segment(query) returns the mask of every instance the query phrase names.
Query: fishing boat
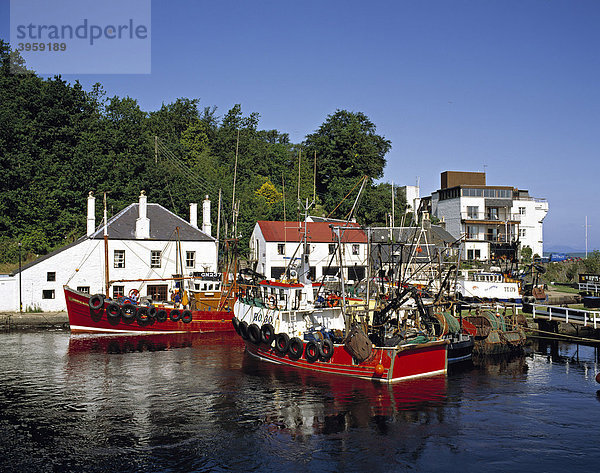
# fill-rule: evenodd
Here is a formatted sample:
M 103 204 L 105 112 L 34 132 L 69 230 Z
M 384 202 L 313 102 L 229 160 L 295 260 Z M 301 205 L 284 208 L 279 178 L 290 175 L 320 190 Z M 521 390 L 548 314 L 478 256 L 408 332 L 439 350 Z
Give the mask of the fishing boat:
M 403 331 L 393 330 L 399 326 L 397 320 L 388 319 L 377 327 L 370 322 L 369 304 L 362 308 L 357 304 L 350 304 L 346 301 L 344 278 L 341 279 L 341 297 L 335 300 L 322 293 L 322 285 L 308 280 L 309 268 L 307 251 L 303 251 L 300 258 L 300 267 L 295 271 L 298 279 L 263 280 L 250 284 L 241 285 L 234 308 L 235 316 L 232 320 L 234 328 L 244 341 L 247 353 L 261 360 L 316 372 L 341 375 L 387 383 L 391 383 L 403 380 L 446 373 L 448 364 L 447 353 L 448 340 L 434 336 L 422 329 L 417 313 L 411 312 L 416 318 L 404 321 L 407 329 Z M 338 249 L 341 241 L 340 227 L 335 227 Z
M 458 299 L 465 301 L 481 302 L 486 301 L 495 301 L 520 304 L 522 302 L 518 280 L 505 277 L 502 273 L 486 271 L 465 271 L 457 278 L 455 291 Z
M 235 298 L 223 292 L 220 304 L 212 307 L 208 305 L 212 300 L 204 303 L 200 297 L 193 299 L 194 307 L 207 307 L 203 309 L 191 308 L 192 304 L 177 300 L 177 291 L 171 301 L 138 301 L 139 291 L 133 290 L 125 297 L 112 299 L 102 294 L 92 295 L 75 290 L 65 285 L 64 290 L 71 333 L 168 333 L 232 331 L 231 320 L 233 316 L 232 308 Z

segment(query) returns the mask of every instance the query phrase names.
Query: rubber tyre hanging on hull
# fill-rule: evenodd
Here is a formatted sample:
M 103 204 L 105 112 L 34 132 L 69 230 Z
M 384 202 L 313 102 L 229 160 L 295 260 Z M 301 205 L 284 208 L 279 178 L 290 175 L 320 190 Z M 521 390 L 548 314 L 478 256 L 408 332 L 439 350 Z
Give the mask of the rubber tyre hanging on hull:
M 236 333 L 240 336 L 239 321 L 236 316 L 232 317 L 232 324 Z
M 253 323 L 248 326 L 247 332 L 248 336 L 248 340 L 252 343 L 256 345 L 260 344 L 261 340 L 261 331 L 259 327 L 255 324 Z
M 263 324 L 260 330 L 261 334 L 261 342 L 270 347 L 275 339 L 275 331 L 273 325 L 269 324 Z
M 278 353 L 282 356 L 286 354 L 289 348 L 290 342 L 289 336 L 285 333 L 280 333 L 275 336 L 275 348 Z
M 168 317 L 167 311 L 164 309 L 159 309 L 158 311 L 157 309 L 156 315 L 155 317 L 157 322 L 161 323 L 166 322 L 166 321 Z
M 193 319 L 192 312 L 189 310 L 184 310 L 181 315 L 181 316 L 180 320 L 186 324 L 192 322 L 192 317 Z
M 142 326 L 146 326 L 150 325 L 153 321 L 153 319 L 149 316 L 150 312 L 148 307 L 139 307 L 137 310 L 136 315 L 136 319 L 138 323 L 138 325 Z
M 307 361 L 312 363 L 318 360 L 321 354 L 321 350 L 318 342 L 314 341 L 310 341 L 305 345 L 304 355 Z
M 302 355 L 304 351 L 304 346 L 303 342 L 299 337 L 295 337 L 290 340 L 288 351 L 288 354 L 291 359 L 295 360 L 299 359 Z
M 181 312 L 177 309 L 170 310 L 169 317 L 172 322 L 176 322 L 180 320 L 181 316 Z
M 121 310 L 122 314 L 122 317 L 127 320 L 133 320 L 136 316 L 137 312 L 137 308 L 133 304 L 127 303 L 122 306 Z
M 248 338 L 248 326 L 247 322 L 243 321 L 242 320 L 239 324 L 239 326 L 240 336 L 245 340 L 249 339 Z
M 121 317 L 121 307 L 117 304 L 113 302 L 110 302 L 106 308 L 106 313 L 108 318 L 111 319 L 117 319 Z
M 330 339 L 326 338 L 319 344 L 320 354 L 320 359 L 325 362 L 330 360 L 333 355 L 334 351 L 334 345 L 333 343 Z
M 100 294 L 96 294 L 92 296 L 91 296 L 88 302 L 90 309 L 94 311 L 98 311 L 99 309 L 103 308 L 104 302 L 105 300 L 104 295 Z

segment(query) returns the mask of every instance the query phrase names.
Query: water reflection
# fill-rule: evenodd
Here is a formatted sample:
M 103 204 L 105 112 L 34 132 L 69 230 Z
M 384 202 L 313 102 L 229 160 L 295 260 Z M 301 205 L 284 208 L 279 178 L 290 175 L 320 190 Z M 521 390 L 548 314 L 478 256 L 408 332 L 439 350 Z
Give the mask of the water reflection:
M 265 419 L 270 429 L 277 429 L 295 436 L 310 434 L 329 434 L 343 432 L 355 428 L 374 426 L 378 429 L 384 431 L 388 423 L 400 420 L 415 421 L 415 411 L 426 414 L 418 414 L 419 422 L 430 423 L 429 416 L 439 421 L 446 400 L 447 380 L 444 375 L 410 380 L 390 385 L 347 377 L 313 373 L 307 370 L 297 370 L 289 367 L 262 362 L 246 355 L 243 365 L 244 373 L 257 379 L 264 386 L 271 387 L 275 393 L 270 410 Z
M 584 472 L 597 448 L 588 439 L 598 434 L 597 354 L 594 348 L 552 342 L 535 344 L 530 354 L 516 357 L 479 359 L 449 371 L 449 375 L 418 379 L 390 385 L 315 373 L 261 362 L 245 355 L 239 336 L 210 334 L 99 336 L 38 333 L 34 334 L 3 334 L 0 346 L 0 427 L 5 435 L 0 450 L 5 471 L 371 471 L 445 471 L 458 464 L 463 472 L 478 469 L 484 464 L 486 471 L 548 471 L 560 467 Z

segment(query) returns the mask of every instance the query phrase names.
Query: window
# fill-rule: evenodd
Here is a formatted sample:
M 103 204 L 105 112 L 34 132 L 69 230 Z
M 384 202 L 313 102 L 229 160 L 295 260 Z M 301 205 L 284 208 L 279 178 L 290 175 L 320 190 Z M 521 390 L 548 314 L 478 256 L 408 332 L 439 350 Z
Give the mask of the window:
M 186 251 L 186 268 L 195 268 L 195 251 Z
M 359 255 L 360 253 L 360 248 L 359 244 L 353 244 L 352 247 L 352 255 Z
M 124 286 L 116 285 L 114 286 L 113 287 L 113 299 L 116 299 L 120 297 L 124 296 Z
M 168 285 L 147 285 L 147 296 L 151 298 L 154 301 L 164 301 L 168 300 L 167 296 L 168 290 Z
M 468 218 L 472 218 L 474 219 L 478 218 L 478 206 L 467 206 L 467 214 Z
M 478 226 L 471 225 L 467 225 L 467 233 L 466 238 L 469 239 L 478 239 L 479 230 Z
M 487 240 L 490 241 L 498 241 L 498 230 L 495 228 L 488 228 L 487 233 Z
M 90 287 L 88 286 L 77 286 L 77 291 L 83 293 L 89 294 L 90 292 Z
M 521 215 L 525 215 L 526 213 L 526 208 L 524 207 L 519 207 L 519 214 Z
M 498 208 L 494 207 L 490 207 L 489 209 L 488 207 L 488 219 L 491 220 L 498 220 Z
M 153 268 L 160 268 L 161 266 L 161 258 L 162 252 L 159 250 L 152 250 L 151 253 L 151 258 L 150 267 Z
M 125 250 L 114 250 L 114 268 L 125 268 Z
M 329 244 L 328 247 L 328 253 L 331 255 L 335 253 L 336 245 L 334 244 Z
M 519 236 L 521 237 L 525 237 L 526 235 L 526 229 L 520 229 L 519 232 Z
M 51 282 L 56 281 L 56 273 L 54 272 L 47 272 L 47 281 Z
M 285 244 L 277 244 L 277 254 L 280 255 L 285 255 Z
M 480 259 L 480 250 L 478 249 L 472 250 L 474 249 L 468 249 L 467 252 L 467 259 L 469 260 Z
M 55 291 L 53 290 L 43 290 L 42 293 L 42 299 L 55 299 Z

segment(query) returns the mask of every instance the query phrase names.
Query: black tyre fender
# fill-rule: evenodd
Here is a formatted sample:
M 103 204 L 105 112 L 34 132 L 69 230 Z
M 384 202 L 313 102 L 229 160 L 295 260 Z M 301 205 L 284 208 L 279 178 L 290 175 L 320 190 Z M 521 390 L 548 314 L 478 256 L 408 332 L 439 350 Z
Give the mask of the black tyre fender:
M 247 332 L 249 341 L 256 345 L 260 344 L 261 340 L 261 331 L 258 325 L 253 323 L 248 326 Z
M 304 351 L 304 355 L 306 360 L 312 363 L 318 360 L 321 355 L 321 351 L 320 344 L 315 341 L 309 341 L 306 345 Z
M 189 310 L 184 310 L 181 315 L 181 318 L 180 318 L 184 323 L 188 323 L 192 322 L 193 316 L 192 317 L 192 312 Z
M 144 326 L 148 325 L 150 321 L 149 311 L 149 307 L 142 307 L 144 306 L 137 308 L 136 317 L 136 319 L 139 325 Z
M 103 294 L 95 294 L 89 298 L 88 304 L 91 310 L 96 311 L 104 307 L 105 298 Z
M 248 325 L 246 321 L 241 321 L 239 322 L 239 326 L 240 336 L 245 340 L 249 339 L 248 338 Z
M 261 332 L 261 342 L 270 347 L 275 339 L 275 331 L 273 325 L 269 324 L 263 324 L 260 330 Z
M 167 311 L 164 309 L 157 309 L 155 317 L 157 322 L 161 323 L 166 322 L 166 321 L 168 317 Z
M 232 319 L 232 324 L 236 333 L 239 335 L 240 335 L 239 323 L 240 323 L 237 317 L 233 316 Z
M 334 351 L 334 347 L 333 343 L 330 339 L 326 338 L 325 338 L 319 346 L 320 350 L 320 357 L 321 361 L 329 361 L 333 355 Z
M 108 318 L 112 319 L 116 319 L 122 316 L 121 307 L 116 303 L 112 302 L 111 301 L 106 308 L 106 313 Z
M 127 320 L 131 320 L 135 318 L 137 313 L 137 309 L 135 305 L 128 303 L 126 303 L 121 307 L 122 317 Z
M 181 312 L 177 309 L 172 309 L 169 314 L 169 317 L 171 321 L 176 322 L 180 320 L 181 316 Z
M 275 347 L 278 353 L 282 356 L 286 354 L 289 348 L 290 342 L 289 336 L 285 333 L 280 333 L 275 336 Z
M 295 360 L 299 359 L 302 355 L 304 351 L 304 343 L 299 337 L 295 337 L 290 340 L 288 351 L 288 354 L 290 358 Z

